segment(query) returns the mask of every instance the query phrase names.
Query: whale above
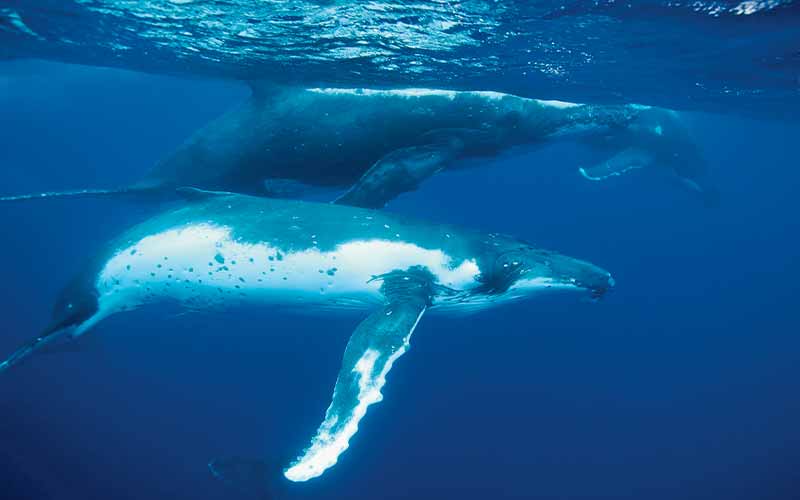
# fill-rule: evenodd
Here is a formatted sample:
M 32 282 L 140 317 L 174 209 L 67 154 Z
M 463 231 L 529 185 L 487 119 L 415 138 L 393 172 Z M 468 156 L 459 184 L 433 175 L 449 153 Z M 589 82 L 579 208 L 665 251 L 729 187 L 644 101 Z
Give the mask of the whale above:
M 183 189 L 187 204 L 160 214 L 124 232 L 105 247 L 62 292 L 51 323 L 39 335 L 0 364 L 2 373 L 39 351 L 86 334 L 111 315 L 163 301 L 176 302 L 192 310 L 233 305 L 362 310 L 365 315 L 347 344 L 329 408 L 307 448 L 283 472 L 284 478 L 298 483 L 321 475 L 346 450 L 369 406 L 382 400 L 381 390 L 394 363 L 408 350 L 411 335 L 426 312 L 468 312 L 557 290 L 575 290 L 599 298 L 615 284 L 609 273 L 592 264 L 533 246 L 512 237 L 421 223 L 370 209 Z M 246 461 L 212 461 L 214 475 L 225 476 L 225 466 L 237 469 L 240 476 L 250 469 Z
M 678 113 L 666 109 L 634 105 L 594 105 L 532 99 L 494 92 L 427 89 L 396 89 L 392 90 L 282 87 L 264 83 L 252 83 L 253 93 L 244 103 L 201 128 L 138 181 L 118 189 L 92 189 L 2 197 L 0 201 L 13 201 L 65 196 L 171 195 L 177 187 L 185 186 L 269 197 L 295 197 L 306 187 L 346 189 L 336 203 L 379 209 L 398 195 L 415 189 L 426 179 L 444 170 L 475 164 L 466 160 L 489 158 L 509 150 L 541 146 L 560 140 L 572 140 L 589 146 L 598 158 L 597 163 L 579 169 L 585 178 L 595 181 L 604 180 L 641 168 L 657 168 L 671 173 L 705 198 L 713 197 L 714 188 L 708 180 L 706 163 Z

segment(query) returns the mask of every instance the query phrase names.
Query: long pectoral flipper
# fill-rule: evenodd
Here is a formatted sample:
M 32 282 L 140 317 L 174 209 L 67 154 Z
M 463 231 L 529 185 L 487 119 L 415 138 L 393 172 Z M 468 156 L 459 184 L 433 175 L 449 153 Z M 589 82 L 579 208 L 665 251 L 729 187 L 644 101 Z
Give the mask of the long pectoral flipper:
M 585 168 L 579 168 L 580 174 L 588 180 L 597 181 L 605 180 L 611 177 L 620 176 L 632 170 L 649 166 L 653 161 L 652 155 L 643 149 L 635 148 L 628 148 L 615 154 L 609 158 L 593 166 Z
M 359 421 L 363 418 L 369 406 L 382 400 L 381 391 L 385 383 L 386 376 L 393 364 L 409 348 L 409 339 L 428 304 L 428 297 L 424 291 L 427 287 L 414 285 L 415 277 L 401 276 L 393 279 L 405 280 L 400 289 L 385 307 L 369 315 L 357 328 L 349 341 L 344 354 L 342 366 L 336 383 L 331 404 L 310 445 L 283 474 L 291 481 L 302 482 L 318 476 L 337 462 L 338 458 L 349 446 L 349 441 L 358 430 Z M 386 280 L 384 287 L 390 284 Z
M 345 193 L 334 203 L 365 208 L 382 208 L 389 201 L 403 193 L 415 190 L 421 182 L 445 168 L 447 164 L 456 158 L 460 150 L 459 144 L 450 143 L 408 147 L 394 151 L 385 156 L 377 162 Z
M 373 165 L 352 188 L 335 201 L 335 203 L 366 208 L 382 208 L 388 202 L 401 194 L 417 189 L 420 183 L 446 168 L 456 160 L 465 155 L 479 156 L 496 152 L 500 147 L 499 136 L 491 130 L 461 128 L 444 128 L 429 131 L 421 136 L 419 145 L 403 148 L 389 153 Z

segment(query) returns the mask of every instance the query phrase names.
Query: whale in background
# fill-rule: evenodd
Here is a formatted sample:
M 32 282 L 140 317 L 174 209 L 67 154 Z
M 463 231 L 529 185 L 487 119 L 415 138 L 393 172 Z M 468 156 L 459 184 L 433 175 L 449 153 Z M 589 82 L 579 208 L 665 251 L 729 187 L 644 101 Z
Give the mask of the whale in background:
M 609 273 L 593 264 L 536 247 L 511 237 L 423 223 L 373 210 L 292 200 L 282 200 L 182 189 L 189 203 L 136 225 L 109 243 L 68 285 L 57 302 L 52 321 L 39 335 L 0 364 L 2 373 L 43 349 L 83 336 L 109 316 L 160 302 L 174 302 L 193 310 L 239 305 L 286 308 L 363 310 L 365 315 L 347 344 L 329 408 L 308 446 L 283 472 L 284 478 L 298 483 L 317 477 L 333 465 L 347 448 L 369 406 L 382 400 L 381 392 L 392 366 L 409 348 L 411 335 L 426 312 L 471 312 L 544 293 L 573 290 L 598 298 L 615 285 Z M 263 469 L 241 460 L 216 460 L 210 465 L 215 475 L 227 480 L 254 475 Z
M 597 164 L 580 168 L 584 178 L 600 182 L 644 167 L 668 171 L 707 201 L 715 198 L 715 190 L 708 176 L 706 163 L 678 113 L 666 109 L 635 105 L 598 105 L 539 100 L 486 91 L 457 91 L 434 89 L 397 89 L 393 90 L 283 87 L 265 83 L 252 83 L 253 94 L 239 106 L 201 128 L 139 180 L 117 189 L 91 189 L 1 197 L 0 201 L 16 201 L 56 197 L 172 195 L 177 187 L 185 186 L 271 197 L 298 197 L 309 187 L 345 190 L 336 203 L 377 209 L 401 194 L 415 189 L 426 179 L 444 170 L 476 164 L 465 160 L 489 158 L 510 150 L 542 146 L 554 141 L 569 140 L 588 145 L 598 158 Z

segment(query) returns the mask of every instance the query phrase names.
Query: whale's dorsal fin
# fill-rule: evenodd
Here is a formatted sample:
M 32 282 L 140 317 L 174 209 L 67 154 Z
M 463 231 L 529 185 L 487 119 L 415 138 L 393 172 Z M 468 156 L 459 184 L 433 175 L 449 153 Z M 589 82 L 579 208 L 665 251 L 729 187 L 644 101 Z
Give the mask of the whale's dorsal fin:
M 407 351 L 411 335 L 430 302 L 433 288 L 429 273 L 423 270 L 411 269 L 407 271 L 396 271 L 380 277 L 383 282 L 382 290 L 388 302 L 384 307 L 372 313 L 358 325 L 347 345 L 331 402 L 324 419 L 308 447 L 283 474 L 291 481 L 304 481 L 318 476 L 337 462 L 339 455 L 348 448 L 349 440 L 357 431 L 359 422 L 369 406 L 382 400 L 381 392 L 387 374 L 396 360 Z

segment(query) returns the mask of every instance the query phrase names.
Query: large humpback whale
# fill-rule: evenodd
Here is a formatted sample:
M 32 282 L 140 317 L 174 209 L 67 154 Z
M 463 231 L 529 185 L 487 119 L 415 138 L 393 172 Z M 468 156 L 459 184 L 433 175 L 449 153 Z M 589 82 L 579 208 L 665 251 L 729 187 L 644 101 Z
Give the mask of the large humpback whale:
M 101 196 L 138 193 L 173 193 L 176 187 L 186 186 L 264 196 L 281 196 L 289 184 L 349 189 L 338 199 L 338 203 L 377 209 L 401 193 L 415 189 L 425 179 L 445 169 L 466 164 L 465 159 L 489 157 L 519 146 L 540 146 L 556 140 L 572 139 L 589 145 L 600 154 L 597 164 L 580 169 L 586 179 L 603 180 L 641 167 L 659 167 L 675 174 L 693 189 L 706 195 L 712 191 L 706 177 L 706 164 L 676 111 L 635 105 L 589 105 L 524 98 L 495 92 L 410 89 L 381 90 L 328 88 L 291 88 L 253 83 L 253 94 L 242 105 L 206 125 L 157 165 L 138 182 L 120 189 L 93 189 L 0 198 L 7 201 L 58 196 Z
M 373 210 L 291 200 L 278 200 L 226 193 L 211 193 L 191 189 L 183 191 L 189 203 L 154 217 L 128 230 L 113 241 L 66 287 L 56 305 L 52 322 L 33 340 L 0 364 L 0 373 L 19 363 L 40 349 L 55 346 L 86 333 L 108 316 L 160 301 L 175 301 L 192 309 L 233 304 L 278 305 L 282 307 L 363 309 L 368 311 L 348 342 L 329 408 L 310 444 L 283 473 L 290 481 L 305 481 L 323 474 L 347 448 L 369 406 L 382 400 L 381 391 L 393 363 L 408 350 L 411 334 L 426 311 L 470 311 L 554 290 L 581 290 L 597 298 L 614 285 L 609 273 L 587 262 L 544 250 L 507 236 L 474 232 L 447 226 L 420 223 Z

